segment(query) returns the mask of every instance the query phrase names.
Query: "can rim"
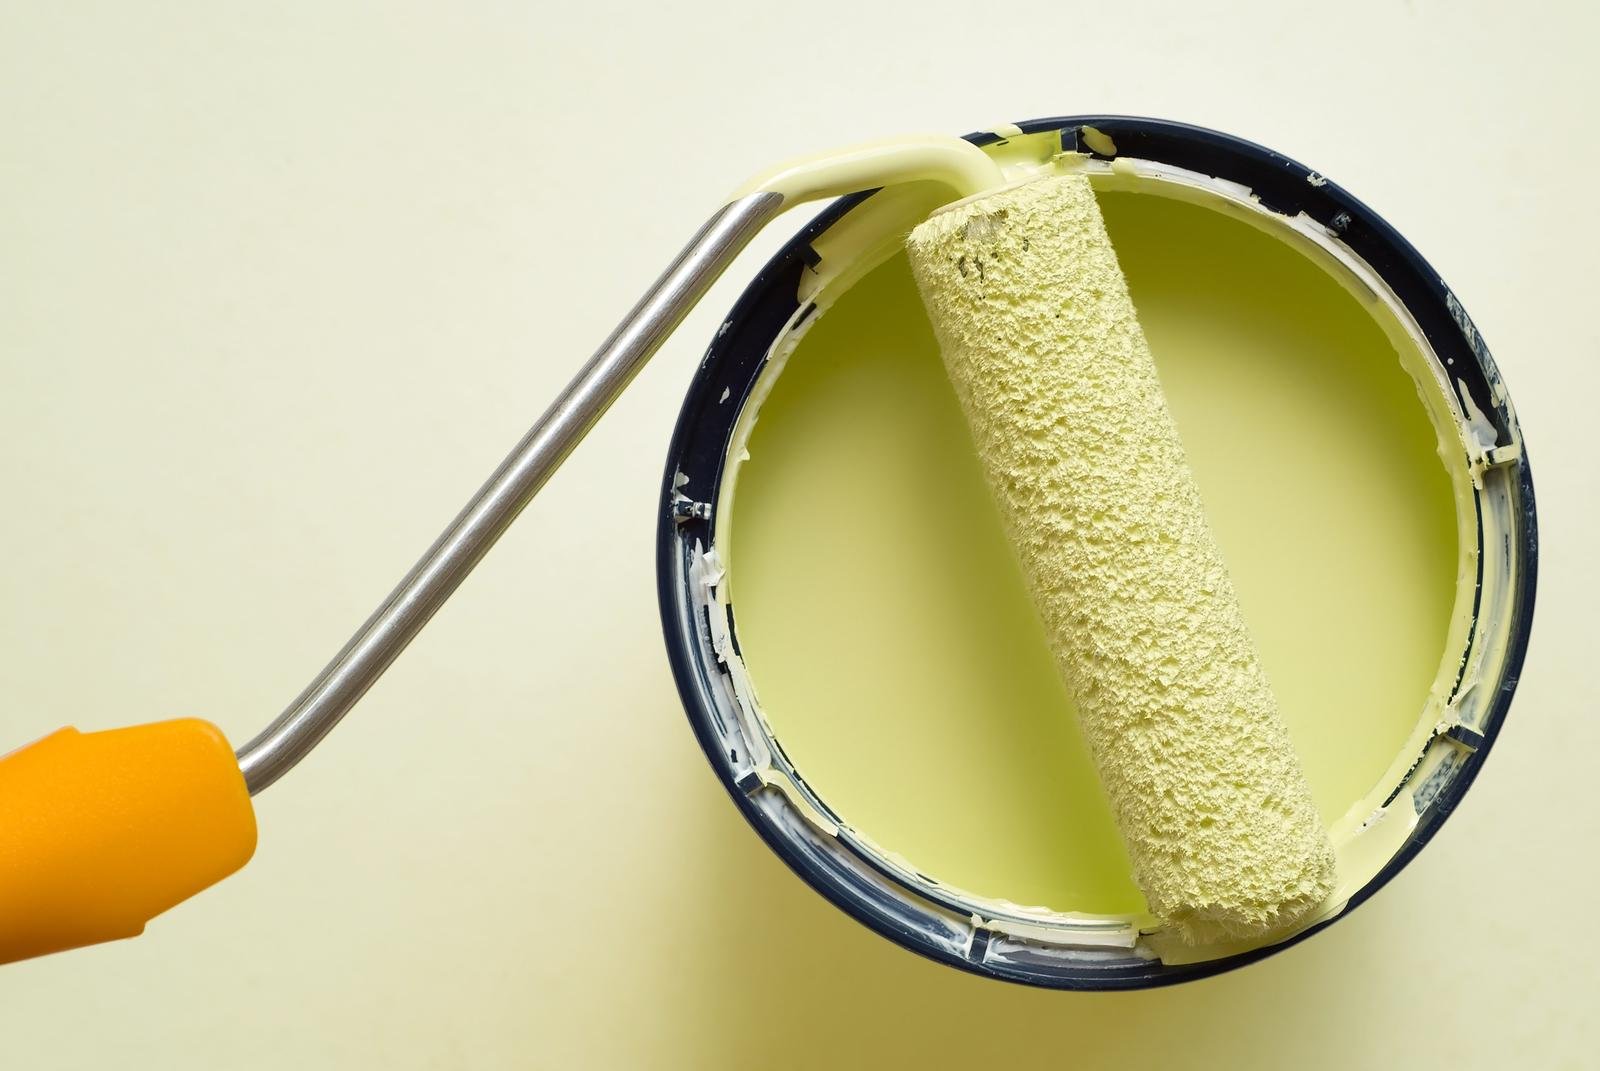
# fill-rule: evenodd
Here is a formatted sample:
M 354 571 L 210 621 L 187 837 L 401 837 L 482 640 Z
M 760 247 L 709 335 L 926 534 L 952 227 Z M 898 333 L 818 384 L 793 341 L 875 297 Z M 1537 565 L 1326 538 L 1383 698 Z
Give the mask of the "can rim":
M 958 956 L 916 931 L 887 923 L 802 855 L 794 842 L 780 835 L 737 783 L 713 727 L 710 680 L 695 610 L 687 598 L 687 555 L 697 536 L 709 545 L 733 422 L 764 362 L 748 358 L 753 347 L 762 354 L 802 304 L 796 295 L 800 276 L 815 259 L 810 243 L 870 194 L 856 194 L 836 200 L 790 239 L 752 279 L 732 309 L 688 387 L 667 454 L 657 532 L 657 584 L 665 644 L 686 715 L 718 779 L 746 819 L 771 850 L 818 893 L 870 929 L 913 952 L 981 976 L 1049 988 L 1096 990 L 1150 988 L 1220 974 L 1290 948 L 1348 915 L 1396 876 L 1436 834 L 1477 776 L 1509 709 L 1530 638 L 1537 574 L 1538 542 L 1534 491 L 1525 443 L 1516 468 L 1519 546 L 1503 669 L 1483 725 L 1482 740 L 1422 815 L 1401 849 L 1350 899 L 1342 912 L 1279 943 L 1225 958 L 1178 966 L 1152 961 L 1120 967 L 1025 969 Z M 1081 147 L 1084 126 L 1113 138 L 1121 154 L 1159 161 L 1244 183 L 1269 208 L 1288 215 L 1302 213 L 1335 230 L 1385 280 L 1421 328 L 1431 348 L 1501 435 L 1521 437 L 1498 371 L 1480 335 L 1446 284 L 1414 247 L 1378 214 L 1320 173 L 1264 146 L 1207 128 L 1168 120 L 1125 116 L 1080 115 L 1029 120 L 1009 126 L 1024 135 L 1060 130 L 1064 143 Z M 684 519 L 672 508 L 685 474 L 697 489 L 708 487 L 709 515 Z M 965 137 L 979 147 L 1004 140 L 1006 135 L 986 130 Z M 723 390 L 739 398 L 740 405 L 718 405 Z

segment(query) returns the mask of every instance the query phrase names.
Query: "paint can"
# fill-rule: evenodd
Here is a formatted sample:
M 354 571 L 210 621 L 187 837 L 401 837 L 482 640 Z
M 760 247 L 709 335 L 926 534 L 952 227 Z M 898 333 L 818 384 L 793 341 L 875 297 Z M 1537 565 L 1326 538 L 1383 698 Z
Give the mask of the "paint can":
M 1528 459 L 1509 396 L 1482 338 L 1458 300 L 1414 249 L 1376 214 L 1320 174 L 1258 145 L 1197 127 L 1146 118 L 1084 116 L 1036 120 L 968 137 L 1019 176 L 1041 168 L 1082 167 L 1101 190 L 1125 187 L 1196 199 L 1296 245 L 1368 306 L 1404 352 L 1416 355 L 1417 401 L 1440 432 L 1441 458 L 1452 479 L 1461 568 L 1437 686 L 1417 714 L 1416 727 L 1369 799 L 1332 830 L 1340 850 L 1341 894 L 1300 932 L 1267 945 L 1185 949 L 1138 916 L 1056 912 L 962 891 L 866 838 L 809 785 L 764 716 L 741 646 L 735 599 L 728 599 L 721 543 L 737 468 L 755 418 L 790 354 L 818 314 L 885 260 L 926 209 L 916 189 L 843 197 L 800 231 L 751 282 L 714 339 L 687 394 L 667 460 L 657 550 L 660 599 L 668 652 L 689 720 L 716 774 L 750 824 L 792 869 L 834 904 L 885 937 L 932 959 L 982 975 L 1058 989 L 1129 989 L 1195 979 L 1252 962 L 1330 926 L 1379 890 L 1436 832 L 1476 776 L 1507 712 L 1529 638 L 1537 557 L 1536 519 Z M 849 525 L 849 517 L 830 517 L 818 523 Z

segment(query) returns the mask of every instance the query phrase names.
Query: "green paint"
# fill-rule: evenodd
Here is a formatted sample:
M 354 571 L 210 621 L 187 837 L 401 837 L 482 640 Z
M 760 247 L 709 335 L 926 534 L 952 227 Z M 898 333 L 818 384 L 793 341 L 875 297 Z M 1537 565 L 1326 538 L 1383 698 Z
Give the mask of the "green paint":
M 809 784 L 848 824 L 934 878 L 981 895 L 1068 911 L 1131 914 L 1143 906 L 1040 627 L 1006 543 L 903 257 L 895 257 L 844 293 L 801 340 L 760 412 L 722 546 L 745 659 L 772 730 Z M 1334 821 L 1374 788 L 1413 732 L 1440 664 L 1457 584 L 1454 501 L 1431 422 L 1388 337 L 1356 297 L 1299 251 L 1245 222 L 1198 205 L 1138 193 L 1101 193 L 1102 208 L 1262 659 L 1326 820 Z

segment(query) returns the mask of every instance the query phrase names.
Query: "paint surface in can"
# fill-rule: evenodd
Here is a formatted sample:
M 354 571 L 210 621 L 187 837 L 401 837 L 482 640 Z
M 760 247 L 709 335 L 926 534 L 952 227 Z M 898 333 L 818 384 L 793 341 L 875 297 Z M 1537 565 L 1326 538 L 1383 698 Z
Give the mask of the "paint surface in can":
M 1136 915 L 1144 908 L 1050 654 L 1005 540 L 903 258 L 896 255 L 844 290 L 798 341 L 761 405 L 722 546 L 744 660 L 771 728 L 807 784 L 862 836 L 935 880 L 987 897 L 1069 912 Z M 1403 353 L 1352 287 L 1286 240 L 1211 205 L 1103 182 L 1099 197 L 1220 544 L 1324 818 L 1332 824 L 1361 804 L 1406 747 L 1442 670 L 1460 571 L 1455 490 L 1412 372 L 1420 356 Z

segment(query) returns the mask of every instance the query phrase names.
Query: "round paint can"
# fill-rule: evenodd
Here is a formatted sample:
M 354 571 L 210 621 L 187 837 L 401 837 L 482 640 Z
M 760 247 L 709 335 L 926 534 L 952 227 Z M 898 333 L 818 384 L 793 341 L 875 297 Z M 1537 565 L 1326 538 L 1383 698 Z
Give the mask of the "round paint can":
M 799 232 L 753 279 L 717 333 L 689 389 L 669 452 L 659 529 L 659 589 L 667 649 L 690 722 L 716 774 L 753 828 L 794 871 L 841 909 L 906 949 L 981 975 L 1059 989 L 1131 989 L 1191 980 L 1252 962 L 1336 923 L 1407 865 L 1449 815 L 1483 764 L 1512 698 L 1530 632 L 1537 554 L 1534 498 L 1526 451 L 1507 390 L 1469 315 L 1423 258 L 1375 213 L 1323 176 L 1269 149 L 1213 131 L 1149 118 L 1085 116 L 1036 120 L 970 136 L 1014 178 L 1079 169 L 1093 182 L 1222 546 L 1338 852 L 1339 888 L 1315 918 L 1270 943 L 1187 947 L 1147 914 L 1117 868 L 1117 844 L 1037 633 L 1033 634 L 956 427 L 900 253 L 905 233 L 937 203 L 914 185 L 839 199 Z

